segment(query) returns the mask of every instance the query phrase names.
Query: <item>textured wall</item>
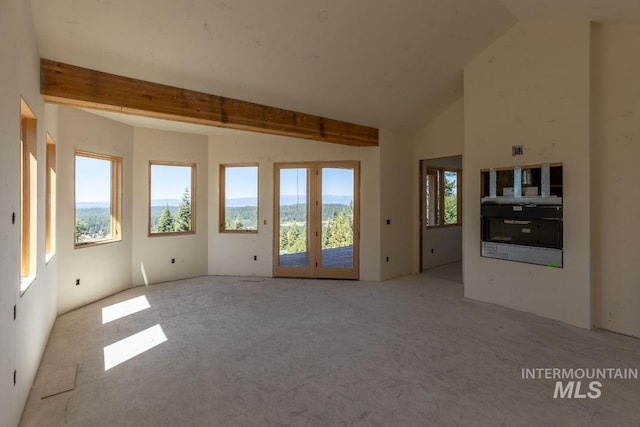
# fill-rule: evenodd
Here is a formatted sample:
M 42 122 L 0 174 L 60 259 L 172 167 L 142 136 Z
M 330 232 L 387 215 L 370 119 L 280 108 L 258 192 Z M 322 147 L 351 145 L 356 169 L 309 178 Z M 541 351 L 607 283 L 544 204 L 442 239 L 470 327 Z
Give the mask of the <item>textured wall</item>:
M 592 167 L 592 214 L 594 298 L 594 322 L 599 327 L 640 337 L 640 289 L 638 278 L 638 254 L 640 250 L 640 223 L 637 218 L 640 201 L 638 160 L 640 156 L 640 130 L 638 126 L 640 119 L 640 58 L 636 42 L 640 37 L 640 26 L 637 22 L 612 25 L 595 25 L 593 31 L 592 122 L 593 126 Z
M 465 68 L 465 136 L 463 165 L 464 169 L 464 234 L 463 238 L 465 297 L 499 304 L 587 328 L 591 327 L 590 182 L 590 25 L 588 21 L 534 20 L 519 23 L 488 48 Z M 564 269 L 559 269 L 480 257 L 480 170 L 484 168 L 546 163 L 563 162 L 564 170 Z M 526 153 L 518 157 L 511 157 L 512 144 L 523 144 Z

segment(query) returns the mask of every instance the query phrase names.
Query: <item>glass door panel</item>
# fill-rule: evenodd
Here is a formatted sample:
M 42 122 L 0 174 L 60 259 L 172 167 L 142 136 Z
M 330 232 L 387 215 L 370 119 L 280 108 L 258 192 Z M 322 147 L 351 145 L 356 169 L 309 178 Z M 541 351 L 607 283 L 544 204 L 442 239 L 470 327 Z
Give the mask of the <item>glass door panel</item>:
M 276 168 L 277 191 L 277 205 L 276 209 L 277 217 L 277 253 L 276 274 L 285 276 L 312 277 L 313 271 L 310 236 L 310 202 L 310 168 L 302 167 L 281 166 Z
M 358 274 L 357 267 L 357 216 L 358 200 L 356 192 L 357 165 L 353 163 L 340 164 L 321 166 L 319 170 L 319 207 L 321 222 L 319 269 L 318 277 L 343 278 L 357 278 Z
M 322 268 L 353 268 L 353 207 L 354 199 L 353 182 L 354 174 L 352 169 L 322 168 L 322 235 L 321 250 Z

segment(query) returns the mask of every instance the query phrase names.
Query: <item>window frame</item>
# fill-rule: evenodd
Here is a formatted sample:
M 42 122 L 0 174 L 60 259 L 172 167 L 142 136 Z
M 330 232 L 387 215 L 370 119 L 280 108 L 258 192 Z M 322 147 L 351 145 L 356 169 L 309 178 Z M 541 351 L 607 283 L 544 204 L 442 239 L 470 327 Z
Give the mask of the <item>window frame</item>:
M 168 236 L 191 235 L 196 234 L 196 195 L 197 165 L 195 162 L 182 162 L 166 161 L 153 160 L 149 161 L 148 174 L 148 207 L 147 230 L 148 237 L 161 237 Z M 151 192 L 152 184 L 151 180 L 152 176 L 151 170 L 153 165 L 158 166 L 166 166 L 189 167 L 191 168 L 191 187 L 190 191 L 191 197 L 191 230 L 187 231 L 157 232 L 151 232 L 152 223 L 151 221 L 152 215 L 151 216 L 152 207 Z
M 242 163 L 230 163 L 220 164 L 219 179 L 219 233 L 240 234 L 258 234 L 260 227 L 259 215 L 260 183 L 259 175 L 260 171 L 259 162 L 244 162 Z M 226 206 L 225 202 L 226 182 L 226 168 L 235 168 L 238 167 L 256 167 L 256 230 L 228 230 L 225 228 L 226 220 Z
M 74 224 L 73 229 L 74 235 L 73 239 L 74 243 L 74 249 L 77 249 L 102 245 L 122 241 L 122 228 L 121 224 L 122 216 L 122 158 L 117 156 L 103 154 L 77 149 L 74 152 Z M 99 160 L 111 161 L 111 218 L 112 238 L 98 241 L 86 242 L 77 242 L 75 238 L 75 225 L 77 220 L 76 211 L 76 196 L 76 183 L 77 179 L 76 160 L 77 156 L 91 158 Z
M 462 169 L 446 167 L 439 167 L 426 165 L 423 177 L 423 184 L 424 191 L 422 195 L 424 206 L 421 213 L 425 225 L 425 229 L 429 230 L 443 228 L 462 226 Z M 444 212 L 445 206 L 445 173 L 450 172 L 456 173 L 456 201 L 457 215 L 456 214 L 457 223 L 445 224 L 445 216 Z M 437 220 L 437 224 L 428 224 L 426 220 L 426 212 L 429 207 L 426 181 L 430 175 L 437 177 L 433 180 L 437 183 L 437 190 L 436 209 L 439 213 Z
M 36 279 L 37 271 L 37 188 L 38 184 L 37 145 L 37 119 L 25 101 L 21 97 L 20 112 L 20 221 L 21 226 L 20 237 L 20 273 L 19 288 L 21 298 Z

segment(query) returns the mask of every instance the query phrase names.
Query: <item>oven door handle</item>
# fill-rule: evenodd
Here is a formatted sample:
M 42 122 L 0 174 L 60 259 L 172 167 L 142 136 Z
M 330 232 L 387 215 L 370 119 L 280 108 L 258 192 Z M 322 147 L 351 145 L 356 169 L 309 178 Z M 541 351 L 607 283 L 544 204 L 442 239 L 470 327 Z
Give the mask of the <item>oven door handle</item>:
M 531 221 L 525 220 L 516 220 L 506 219 L 502 222 L 504 222 L 504 224 L 518 225 L 526 225 L 531 224 Z

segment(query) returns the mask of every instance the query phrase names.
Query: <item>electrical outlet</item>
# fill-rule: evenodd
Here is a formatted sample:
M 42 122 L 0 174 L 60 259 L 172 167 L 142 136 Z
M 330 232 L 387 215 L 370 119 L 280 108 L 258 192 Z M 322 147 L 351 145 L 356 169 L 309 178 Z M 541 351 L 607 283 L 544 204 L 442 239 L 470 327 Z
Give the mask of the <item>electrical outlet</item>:
M 387 225 L 390 225 L 391 224 L 391 220 L 389 219 L 387 219 L 386 222 Z
M 79 286 L 80 284 L 80 279 L 78 279 L 80 278 L 76 279 L 75 286 Z
M 432 247 L 431 249 L 431 253 L 433 254 L 434 253 L 434 249 Z
M 171 264 L 175 264 L 176 260 L 175 258 L 171 258 Z
M 253 260 L 256 261 L 257 261 L 257 255 L 254 255 Z
M 386 257 L 386 262 L 389 262 L 390 261 L 390 257 Z

